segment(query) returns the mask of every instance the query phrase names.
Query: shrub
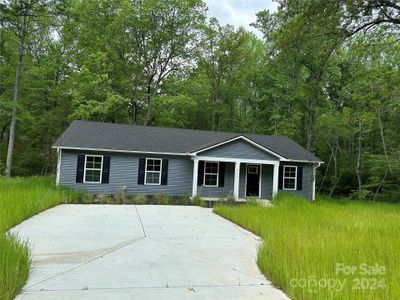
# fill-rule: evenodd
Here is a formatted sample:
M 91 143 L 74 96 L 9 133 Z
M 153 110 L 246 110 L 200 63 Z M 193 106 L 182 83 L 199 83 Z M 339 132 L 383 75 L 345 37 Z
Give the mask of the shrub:
M 96 202 L 102 204 L 114 204 L 114 199 L 107 194 L 105 193 L 104 193 L 100 195 L 96 198 Z
M 133 198 L 131 203 L 134 204 L 143 205 L 141 204 L 146 204 L 146 196 L 138 194 L 139 195 L 137 195 Z
M 119 204 L 122 204 L 127 202 L 127 197 L 128 199 L 125 189 L 121 188 L 123 189 L 118 190 L 115 196 L 115 202 Z
M 154 198 L 155 202 L 155 204 L 168 205 L 170 203 L 170 199 L 166 194 L 162 193 L 158 193 Z
M 88 193 L 84 193 L 80 199 L 79 198 L 79 203 L 88 204 L 94 203 L 93 202 L 93 195 L 92 195 Z
M 237 202 L 236 198 L 231 194 L 229 194 L 228 197 L 227 196 L 225 200 L 226 204 L 231 205 L 235 205 Z
M 259 206 L 260 204 L 257 199 L 253 198 L 250 198 L 246 200 L 246 204 L 252 206 Z
M 192 199 L 192 205 L 203 207 L 206 207 L 207 205 L 205 201 L 199 196 L 194 196 Z
M 190 198 L 188 194 L 186 192 L 181 198 L 181 204 L 184 205 L 190 205 Z

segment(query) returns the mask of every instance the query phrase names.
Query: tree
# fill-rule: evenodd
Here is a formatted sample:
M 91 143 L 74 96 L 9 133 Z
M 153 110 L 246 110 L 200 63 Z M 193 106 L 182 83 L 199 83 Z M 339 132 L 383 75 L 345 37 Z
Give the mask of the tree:
M 281 1 L 277 13 L 261 12 L 257 14 L 257 22 L 253 25 L 263 32 L 267 41 L 271 46 L 271 54 L 276 62 L 281 66 L 282 72 L 288 72 L 287 80 L 294 87 L 295 95 L 291 96 L 302 105 L 304 113 L 301 118 L 305 134 L 303 143 L 308 150 L 313 150 L 315 145 L 315 129 L 316 115 L 323 102 L 323 96 L 324 76 L 333 52 L 342 44 L 345 36 L 340 26 L 340 10 L 335 3 L 318 0 L 311 1 Z
M 205 16 L 205 5 L 199 0 L 187 0 L 183 1 L 173 0 L 163 1 L 159 0 L 105 1 L 92 0 L 79 2 L 73 10 L 74 17 L 68 28 L 71 28 L 70 41 L 74 48 L 74 52 L 79 51 L 82 55 L 76 56 L 75 64 L 79 67 L 76 73 L 77 82 L 85 83 L 88 88 L 78 88 L 74 96 L 79 116 L 86 118 L 94 117 L 107 114 L 119 107 L 130 113 L 132 123 L 137 123 L 140 116 L 146 126 L 152 123 L 151 106 L 167 78 L 193 65 L 199 46 L 198 36 L 203 27 Z M 94 87 L 98 91 L 99 95 L 92 95 Z
M 342 0 L 341 3 L 343 7 L 345 25 L 349 35 L 353 35 L 361 31 L 367 31 L 373 27 L 382 26 L 387 29 L 398 29 L 400 25 L 400 3 L 396 0 L 364 0 L 346 1 Z
M 10 178 L 13 159 L 14 146 L 16 131 L 16 124 L 21 81 L 22 74 L 24 65 L 23 60 L 26 51 L 29 45 L 33 42 L 35 29 L 36 31 L 43 23 L 43 15 L 47 14 L 46 9 L 48 5 L 48 1 L 32 0 L 12 0 L 0 4 L 0 22 L 3 31 L 5 29 L 15 35 L 17 46 L 17 61 L 15 71 L 15 78 L 13 92 L 13 98 L 12 111 L 9 134 L 8 140 L 9 139 L 6 163 L 6 176 Z

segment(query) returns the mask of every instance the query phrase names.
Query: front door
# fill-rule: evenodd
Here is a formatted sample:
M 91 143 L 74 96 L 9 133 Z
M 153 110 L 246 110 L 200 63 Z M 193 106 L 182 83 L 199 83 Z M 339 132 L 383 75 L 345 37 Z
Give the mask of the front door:
M 247 165 L 246 186 L 246 197 L 259 197 L 260 179 L 260 165 Z

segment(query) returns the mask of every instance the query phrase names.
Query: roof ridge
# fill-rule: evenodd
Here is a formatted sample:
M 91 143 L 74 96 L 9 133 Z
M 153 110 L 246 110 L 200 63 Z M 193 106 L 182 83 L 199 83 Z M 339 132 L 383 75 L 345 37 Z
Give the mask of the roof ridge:
M 205 132 L 210 132 L 220 134 L 227 134 L 247 136 L 258 136 L 262 137 L 283 138 L 291 140 L 288 137 L 279 135 L 271 135 L 255 133 L 238 132 L 230 131 L 223 131 L 207 130 L 203 129 L 185 128 L 174 127 L 156 126 L 143 125 L 133 124 L 120 123 L 104 122 L 100 121 L 84 120 L 75 120 L 71 123 L 80 122 L 91 123 L 95 123 L 107 125 L 124 126 L 128 127 L 153 128 L 161 129 L 182 130 L 186 131 Z

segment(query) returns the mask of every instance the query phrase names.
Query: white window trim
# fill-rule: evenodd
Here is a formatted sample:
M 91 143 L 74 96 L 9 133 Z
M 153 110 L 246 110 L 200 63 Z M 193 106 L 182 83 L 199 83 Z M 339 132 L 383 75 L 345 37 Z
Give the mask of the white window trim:
M 203 182 L 203 186 L 206 187 L 218 187 L 219 179 L 219 170 L 220 164 L 219 162 L 211 161 L 205 161 L 204 164 L 204 169 Z M 216 184 L 214 185 L 207 185 L 205 179 L 206 175 L 216 175 L 217 177 Z M 206 173 L 206 165 L 207 163 L 211 163 L 215 164 L 216 162 L 217 166 L 217 172 L 215 173 Z
M 162 167 L 162 159 L 158 158 L 146 158 L 145 165 L 145 172 L 144 185 L 161 185 Z M 148 160 L 156 160 L 160 161 L 160 171 L 148 171 L 147 168 Z M 147 183 L 147 174 L 148 172 L 153 173 L 159 173 L 159 182 L 157 183 Z
M 83 183 L 94 184 L 98 184 L 102 182 L 103 166 L 104 156 L 100 155 L 85 155 L 84 170 L 84 174 Z M 87 157 L 101 157 L 101 167 L 100 169 L 96 168 L 86 168 Z M 88 170 L 100 170 L 100 176 L 99 181 L 86 181 L 86 171 Z
M 285 165 L 283 169 L 283 180 L 282 187 L 283 185 L 283 190 L 290 190 L 292 191 L 297 190 L 297 174 L 298 168 L 297 166 L 289 165 Z M 289 177 L 285 176 L 285 169 L 288 168 L 295 168 L 295 176 L 293 177 Z M 295 185 L 294 183 L 294 188 L 286 188 L 285 185 L 285 179 L 294 179 Z

